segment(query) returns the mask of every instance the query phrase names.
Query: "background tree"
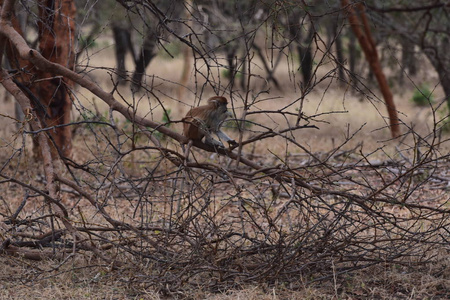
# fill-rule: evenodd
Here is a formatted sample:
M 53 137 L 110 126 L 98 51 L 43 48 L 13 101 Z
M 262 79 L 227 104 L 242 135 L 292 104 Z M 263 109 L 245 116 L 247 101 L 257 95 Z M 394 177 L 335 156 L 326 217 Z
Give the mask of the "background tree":
M 398 137 L 400 134 L 400 122 L 398 118 L 396 108 L 393 100 L 393 96 L 388 84 L 386 77 L 383 72 L 381 66 L 378 56 L 378 54 L 374 40 L 372 36 L 368 21 L 363 7 L 361 3 L 356 4 L 358 12 L 356 15 L 355 9 L 351 7 L 348 0 L 342 0 L 341 2 L 343 7 L 348 9 L 348 17 L 353 30 L 363 50 L 372 70 L 376 77 L 383 95 L 389 115 L 390 124 L 392 137 Z
M 381 5 L 378 1 L 372 1 L 368 3 L 369 11 L 379 27 L 389 32 L 400 40 L 404 38 L 420 48 L 427 57 L 439 75 L 441 85 L 445 92 L 448 106 L 450 109 L 450 77 L 448 73 L 450 61 L 450 55 L 447 50 L 449 46 L 449 32 L 450 26 L 448 10 L 448 4 L 443 1 L 427 1 L 412 5 L 394 2 L 385 2 Z
M 43 57 L 54 63 L 64 66 L 70 70 L 74 70 L 74 63 L 75 57 L 74 52 L 75 38 L 75 20 L 76 10 L 74 0 L 46 1 L 44 0 L 39 2 L 39 15 L 40 19 L 38 22 L 39 50 Z M 37 69 L 35 73 L 37 81 L 42 81 L 31 88 L 36 91 L 36 95 L 41 103 L 45 106 L 45 113 L 40 116 L 41 122 L 46 126 L 50 127 L 55 126 L 54 130 L 49 132 L 57 148 L 63 156 L 70 156 L 72 145 L 71 127 L 63 126 L 70 123 L 71 119 L 70 115 L 72 106 L 71 91 L 73 88 L 73 81 L 60 77 L 55 73 L 49 70 L 41 70 Z M 58 153 L 54 153 L 54 157 L 58 157 Z
M 71 153 L 71 130 L 67 125 L 70 121 L 70 116 L 72 104 L 70 97 L 73 85 L 71 81 L 57 75 L 50 70 L 42 70 L 35 66 L 20 55 L 16 45 L 12 45 L 12 40 L 7 40 L 8 45 L 7 57 L 10 65 L 13 69 L 14 77 L 18 78 L 16 82 L 24 93 L 29 97 L 40 121 L 45 126 L 55 128 L 49 132 L 53 142 L 52 152 L 55 159 L 60 155 L 69 157 Z M 38 12 L 38 36 L 39 50 L 46 59 L 72 70 L 74 69 L 74 47 L 75 25 L 74 21 L 76 10 L 74 2 L 66 0 L 62 1 L 41 1 L 37 2 Z M 14 1 L 5 1 L 2 5 L 3 12 L 13 13 L 9 19 L 18 33 L 23 34 L 14 15 Z

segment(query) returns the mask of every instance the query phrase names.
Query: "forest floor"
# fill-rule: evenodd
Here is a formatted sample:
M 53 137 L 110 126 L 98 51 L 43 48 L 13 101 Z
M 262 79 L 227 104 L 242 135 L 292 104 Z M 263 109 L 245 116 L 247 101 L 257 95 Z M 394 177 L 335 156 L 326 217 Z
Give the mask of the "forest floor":
M 398 299 L 450 299 L 450 269 L 449 250 L 448 245 L 436 259 L 436 263 L 412 270 L 406 266 L 385 266 L 379 265 L 356 272 L 346 277 L 315 284 L 301 285 L 302 279 L 298 278 L 299 284 L 294 290 L 282 283 L 269 286 L 253 285 L 244 285 L 237 289 L 213 293 L 199 289 L 184 293 L 165 295 L 155 292 L 151 286 L 133 285 L 135 275 L 132 270 L 112 270 L 110 266 L 88 256 L 75 258 L 69 262 L 63 262 L 56 260 L 32 261 L 19 257 L 0 255 L 0 299 L 162 299 L 179 298 L 202 299 Z M 307 98 L 305 112 L 309 114 L 333 112 L 324 116 L 319 130 L 302 131 L 301 135 L 311 152 L 317 153 L 330 151 L 345 141 L 347 137 L 358 131 L 345 145 L 344 149 L 352 149 L 362 144 L 361 151 L 369 153 L 384 149 L 372 157 L 382 160 L 388 160 L 390 155 L 394 155 L 398 143 L 390 139 L 389 131 L 386 127 L 385 108 L 381 102 L 359 101 L 359 98 L 346 92 L 345 88 L 323 86 L 313 91 Z M 394 89 L 397 108 L 405 124 L 421 135 L 426 135 L 433 129 L 433 111 L 428 107 L 417 107 L 409 100 L 414 90 L 412 81 L 406 87 Z M 0 90 L 0 147 L 6 147 L 10 143 L 20 144 L 21 140 L 14 135 L 16 128 L 13 119 L 13 101 Z M 162 60 L 154 60 L 148 70 L 158 70 L 158 76 L 165 79 L 169 82 L 178 80 L 173 71 L 181 68 L 181 60 L 172 63 Z M 30 159 L 28 164 L 17 167 L 18 176 L 39 177 L 40 165 Z M 282 145 L 268 141 L 259 145 L 258 154 L 279 153 L 286 150 Z M 194 94 L 187 93 L 184 106 L 171 106 L 174 119 L 181 118 L 193 102 Z M 23 192 L 12 185 L 9 190 L 1 192 L 2 201 L 20 202 Z M 438 190 L 430 186 L 423 186 L 423 198 L 447 197 L 448 189 L 443 188 Z M 429 74 L 424 71 L 414 80 L 418 82 L 427 81 L 429 86 L 438 85 L 437 76 L 433 73 Z M 286 103 L 299 96 L 292 90 L 287 91 L 274 91 L 270 96 L 282 98 Z M 113 88 L 108 76 L 98 74 L 101 70 L 91 73 L 102 83 L 106 90 Z M 450 142 L 439 145 L 438 151 L 444 155 L 450 153 Z M 10 153 L 5 152 L 0 155 L 0 166 L 9 159 Z M 168 104 L 171 97 L 176 98 L 176 90 L 166 89 Z M 414 143 L 414 135 L 405 137 L 404 144 Z M 444 97 L 439 87 L 435 93 L 435 100 Z M 156 110 L 152 116 L 157 121 L 161 119 L 161 112 Z M 27 140 L 26 148 L 31 154 L 31 142 Z M 99 57 L 95 63 L 104 66 L 104 62 Z M 126 86 L 123 90 L 124 98 L 129 96 Z M 443 133 L 444 140 L 449 138 L 449 133 Z M 74 145 L 75 150 L 83 145 Z M 92 96 L 84 95 L 87 100 Z

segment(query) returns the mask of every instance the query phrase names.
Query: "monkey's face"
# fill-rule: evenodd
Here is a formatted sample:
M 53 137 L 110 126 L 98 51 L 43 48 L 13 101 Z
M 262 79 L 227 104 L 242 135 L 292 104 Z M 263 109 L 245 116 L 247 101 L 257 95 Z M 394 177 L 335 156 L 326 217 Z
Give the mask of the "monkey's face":
M 227 104 L 225 103 L 220 103 L 217 109 L 219 113 L 220 114 L 224 114 L 228 113 Z
M 231 112 L 227 110 L 227 105 L 226 103 L 222 103 L 218 106 L 217 110 L 220 121 L 223 121 L 228 118 L 233 116 Z

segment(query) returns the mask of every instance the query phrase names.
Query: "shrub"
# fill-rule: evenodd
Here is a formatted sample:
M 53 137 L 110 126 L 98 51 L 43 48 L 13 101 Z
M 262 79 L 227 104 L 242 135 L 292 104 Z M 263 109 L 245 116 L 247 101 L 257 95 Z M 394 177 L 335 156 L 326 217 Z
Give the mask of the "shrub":
M 433 97 L 432 92 L 428 87 L 427 85 L 423 84 L 421 84 L 414 92 L 413 97 L 412 95 L 411 101 L 415 104 L 419 106 L 424 106 L 429 104 L 433 102 L 434 101 Z

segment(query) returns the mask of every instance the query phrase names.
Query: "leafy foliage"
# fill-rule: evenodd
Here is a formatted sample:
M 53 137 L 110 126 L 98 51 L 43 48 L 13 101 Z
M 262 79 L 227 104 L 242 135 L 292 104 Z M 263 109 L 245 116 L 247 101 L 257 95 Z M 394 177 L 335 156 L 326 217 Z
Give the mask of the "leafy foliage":
M 416 88 L 411 99 L 412 102 L 419 106 L 424 106 L 432 104 L 434 100 L 432 91 L 429 89 L 428 85 L 424 84 L 420 84 L 418 88 Z

